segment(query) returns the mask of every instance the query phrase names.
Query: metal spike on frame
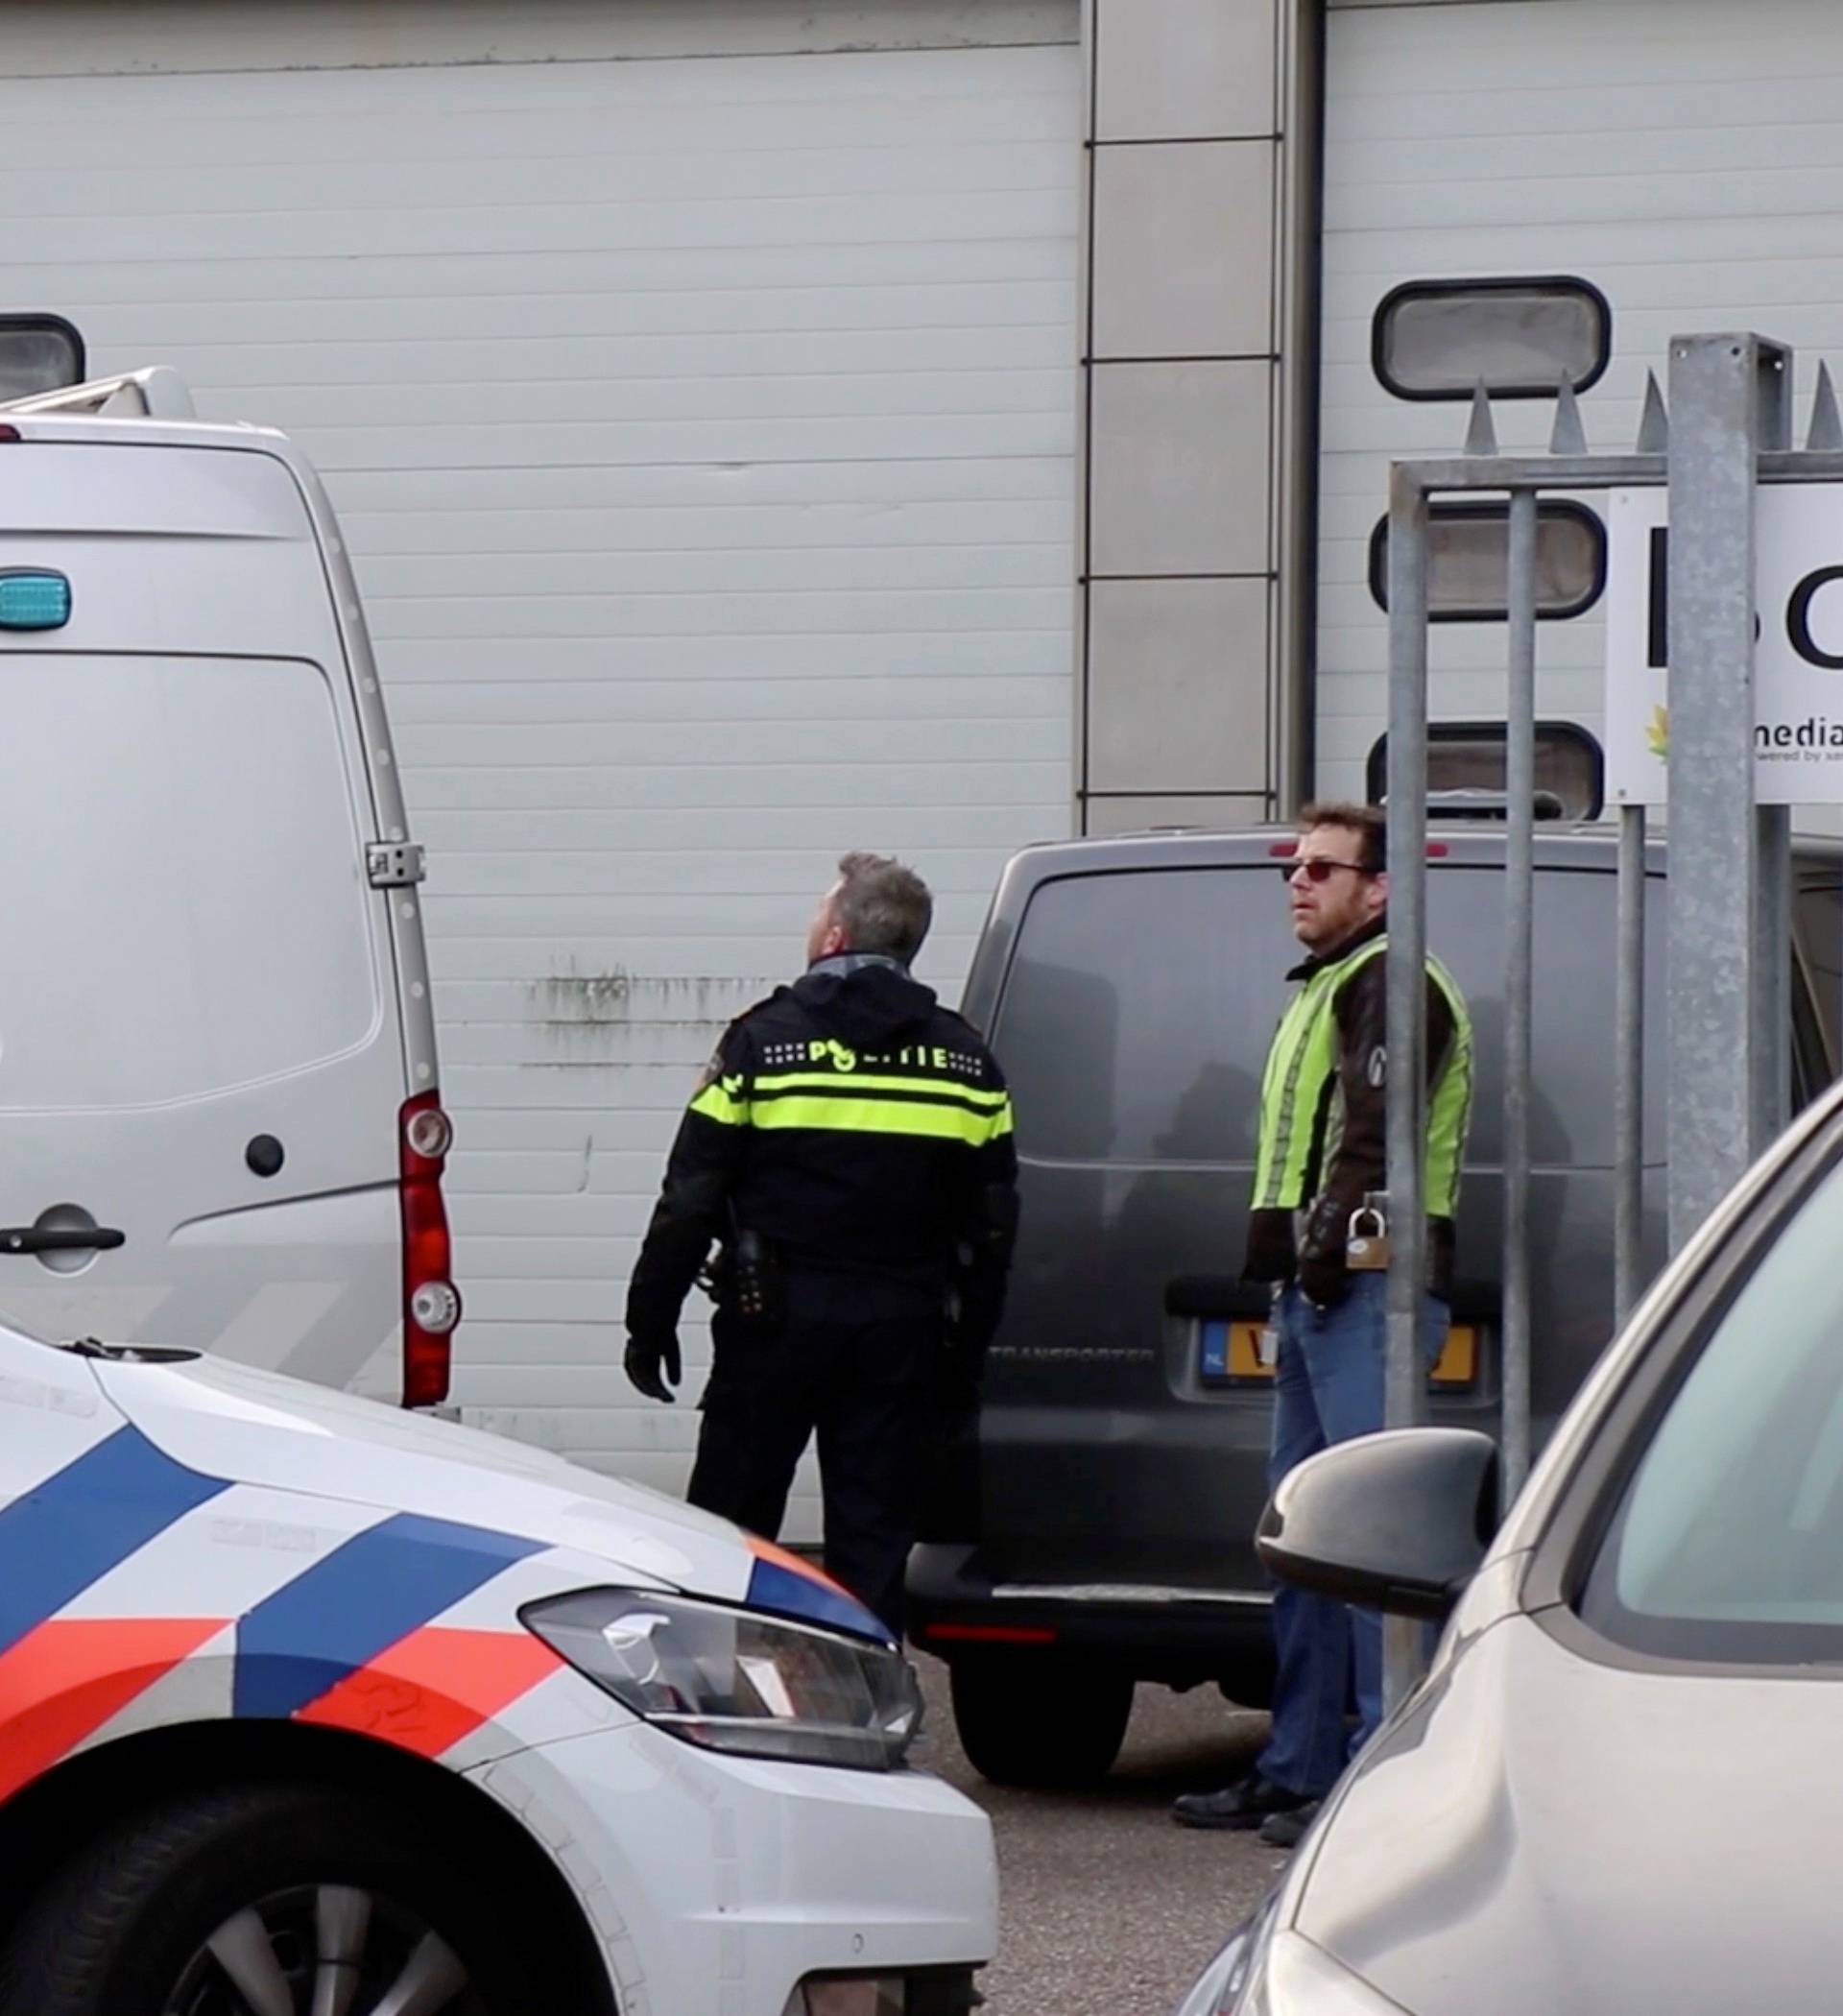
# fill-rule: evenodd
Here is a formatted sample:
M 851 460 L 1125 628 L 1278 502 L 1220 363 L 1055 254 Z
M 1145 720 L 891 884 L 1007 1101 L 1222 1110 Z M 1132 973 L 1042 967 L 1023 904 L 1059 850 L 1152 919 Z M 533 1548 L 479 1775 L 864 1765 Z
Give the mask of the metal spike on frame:
M 1843 450 L 1843 415 L 1839 414 L 1837 396 L 1827 363 L 1820 360 L 1806 447 L 1812 452 Z
M 1465 444 L 1465 452 L 1468 456 L 1495 457 L 1498 450 L 1489 393 L 1484 380 L 1481 376 L 1476 384 L 1472 397 L 1470 420 Z
M 1667 410 L 1654 372 L 1647 371 L 1646 388 L 1636 447 L 1640 454 L 1663 454 L 1667 451 L 1669 431 Z
M 1570 380 L 1565 377 L 1560 381 L 1548 452 L 1558 456 L 1583 456 L 1590 453 L 1577 397 Z

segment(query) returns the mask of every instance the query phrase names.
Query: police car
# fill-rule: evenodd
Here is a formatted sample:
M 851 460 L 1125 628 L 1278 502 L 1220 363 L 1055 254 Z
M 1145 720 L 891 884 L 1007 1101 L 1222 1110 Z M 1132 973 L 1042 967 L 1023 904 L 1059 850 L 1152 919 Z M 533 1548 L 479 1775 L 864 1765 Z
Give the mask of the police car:
M 988 1821 L 955 1791 L 904 1764 L 920 1716 L 914 1674 L 874 1619 L 805 1563 L 704 1515 L 517 1446 L 190 1353 L 42 1341 L 0 1326 L 0 2013 L 9 2016 L 940 2016 L 974 2005 L 973 1973 L 995 1947 L 995 1873 Z

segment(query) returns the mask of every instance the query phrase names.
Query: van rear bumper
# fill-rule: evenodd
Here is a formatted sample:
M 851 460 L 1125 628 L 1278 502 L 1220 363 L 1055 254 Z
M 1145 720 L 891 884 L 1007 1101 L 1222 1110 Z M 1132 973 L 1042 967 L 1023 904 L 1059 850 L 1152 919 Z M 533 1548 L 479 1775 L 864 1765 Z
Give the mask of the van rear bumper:
M 918 1647 L 945 1659 L 1016 1650 L 1050 1651 L 1124 1670 L 1135 1678 L 1184 1686 L 1213 1680 L 1252 1706 L 1264 1701 L 1272 1670 L 1271 1596 L 1267 1590 L 1199 1590 L 1115 1583 L 1035 1583 L 995 1576 L 981 1564 L 979 1548 L 964 1544 L 922 1544 L 911 1555 L 906 1584 L 909 1637 Z

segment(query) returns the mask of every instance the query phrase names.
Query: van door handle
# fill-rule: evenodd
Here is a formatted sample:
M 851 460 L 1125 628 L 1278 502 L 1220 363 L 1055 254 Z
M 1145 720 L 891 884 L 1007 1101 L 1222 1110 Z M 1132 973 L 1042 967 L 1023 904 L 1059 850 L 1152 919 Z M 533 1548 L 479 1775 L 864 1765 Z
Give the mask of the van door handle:
M 113 1250 L 125 1244 L 126 1235 L 120 1230 L 100 1226 L 74 1226 L 53 1227 L 25 1226 L 0 1229 L 0 1254 L 36 1254 L 58 1251 Z

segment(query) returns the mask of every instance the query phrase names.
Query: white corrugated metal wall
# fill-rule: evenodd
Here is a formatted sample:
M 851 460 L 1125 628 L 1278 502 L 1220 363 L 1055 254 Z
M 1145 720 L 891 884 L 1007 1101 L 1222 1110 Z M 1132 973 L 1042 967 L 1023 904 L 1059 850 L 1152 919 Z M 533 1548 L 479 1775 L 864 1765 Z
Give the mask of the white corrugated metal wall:
M 1633 445 L 1647 366 L 1663 375 L 1669 336 L 1701 329 L 1754 327 L 1798 348 L 1801 415 L 1820 354 L 1843 352 L 1843 11 L 1773 0 L 1495 0 L 1490 4 L 1336 8 L 1328 16 L 1317 732 L 1321 791 L 1360 795 L 1364 756 L 1385 722 L 1386 628 L 1367 588 L 1368 538 L 1385 508 L 1389 458 L 1456 450 L 1466 427 L 1464 405 L 1406 405 L 1386 395 L 1371 374 L 1370 324 L 1376 302 L 1403 279 L 1463 276 L 1580 274 L 1608 295 L 1616 318 L 1613 366 L 1582 405 L 1592 446 L 1606 450 Z M 1433 709 L 1450 718 L 1502 715 L 1504 633 L 1499 626 L 1439 626 L 1431 638 Z M 1600 730 L 1603 628 L 1599 612 L 1540 628 L 1540 705 Z M 1547 402 L 1499 406 L 1498 436 L 1508 448 L 1545 444 Z
M 345 518 L 378 642 L 417 833 L 432 851 L 427 897 L 446 1089 L 460 1130 L 451 1191 L 467 1308 L 455 1395 L 473 1419 L 676 1489 L 696 1417 L 631 1402 L 617 1369 L 622 1284 L 682 1100 L 722 1022 L 797 967 L 806 916 L 845 847 L 901 850 L 942 899 L 923 972 L 952 998 L 998 866 L 1017 844 L 1068 831 L 1079 82 L 1074 0 L 982 5 L 413 7 L 365 9 L 20 9 L 0 100 L 0 301 L 69 314 L 89 337 L 93 369 L 178 364 L 208 415 L 281 424 L 314 455 Z

